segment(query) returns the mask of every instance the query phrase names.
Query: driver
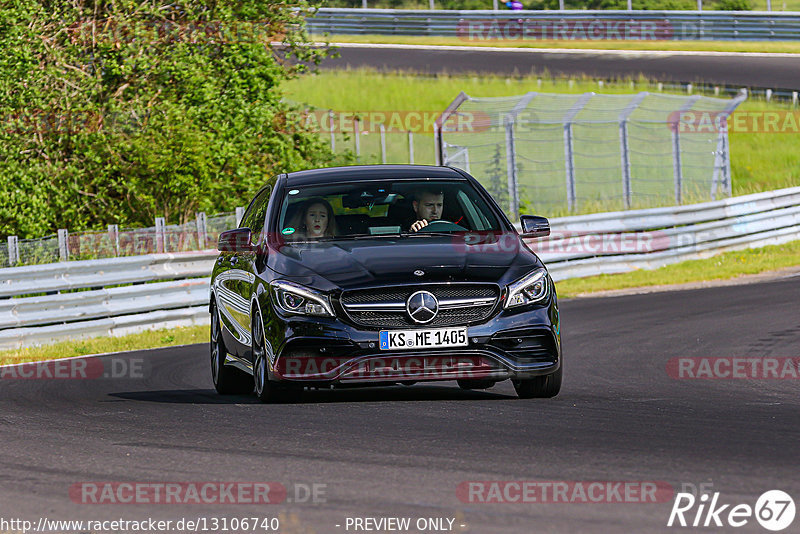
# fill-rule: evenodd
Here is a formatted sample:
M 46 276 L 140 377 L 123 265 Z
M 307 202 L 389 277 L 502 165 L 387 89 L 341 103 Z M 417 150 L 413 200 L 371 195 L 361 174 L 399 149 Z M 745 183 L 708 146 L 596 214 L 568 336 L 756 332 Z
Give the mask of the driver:
M 421 190 L 415 196 L 415 200 L 413 200 L 412 205 L 417 220 L 410 226 L 410 231 L 416 232 L 423 228 L 433 221 L 440 220 L 443 212 L 443 200 L 444 196 L 442 191 L 428 190 Z

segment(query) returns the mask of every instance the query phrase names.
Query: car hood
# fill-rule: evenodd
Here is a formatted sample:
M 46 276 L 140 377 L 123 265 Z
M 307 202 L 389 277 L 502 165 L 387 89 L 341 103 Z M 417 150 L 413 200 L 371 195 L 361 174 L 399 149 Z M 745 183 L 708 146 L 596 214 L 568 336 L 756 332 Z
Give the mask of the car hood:
M 269 268 L 286 278 L 324 290 L 337 288 L 348 289 L 383 284 L 401 284 L 431 282 L 457 282 L 461 281 L 507 283 L 542 264 L 537 257 L 524 246 L 517 235 L 509 234 L 437 236 L 425 235 L 405 237 L 384 237 L 283 245 L 267 259 Z

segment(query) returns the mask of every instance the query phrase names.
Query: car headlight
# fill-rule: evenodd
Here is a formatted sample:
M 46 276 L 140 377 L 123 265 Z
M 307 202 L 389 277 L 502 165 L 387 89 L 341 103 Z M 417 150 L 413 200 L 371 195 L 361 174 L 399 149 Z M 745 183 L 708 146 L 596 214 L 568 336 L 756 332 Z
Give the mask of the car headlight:
M 542 269 L 536 269 L 524 277 L 508 286 L 507 298 L 505 303 L 504 308 L 508 308 L 536 303 L 546 298 L 549 293 L 549 284 L 546 270 Z
M 274 301 L 280 310 L 287 314 L 315 316 L 335 316 L 333 309 L 327 296 L 309 288 L 291 282 L 283 281 L 273 281 L 270 285 L 273 293 Z

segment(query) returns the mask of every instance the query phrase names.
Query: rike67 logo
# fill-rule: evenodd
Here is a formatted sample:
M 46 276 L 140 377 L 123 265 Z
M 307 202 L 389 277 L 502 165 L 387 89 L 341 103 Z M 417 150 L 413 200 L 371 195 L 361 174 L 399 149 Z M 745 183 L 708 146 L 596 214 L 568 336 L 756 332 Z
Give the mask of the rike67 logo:
M 720 492 L 714 492 L 711 496 L 705 493 L 697 497 L 691 493 L 677 493 L 668 521 L 666 526 L 695 527 L 730 527 L 737 528 L 745 526 L 754 519 L 764 528 L 771 531 L 782 531 L 791 525 L 795 517 L 795 504 L 792 498 L 786 492 L 779 490 L 771 490 L 762 494 L 757 500 L 754 507 L 745 503 L 733 504 L 720 502 Z

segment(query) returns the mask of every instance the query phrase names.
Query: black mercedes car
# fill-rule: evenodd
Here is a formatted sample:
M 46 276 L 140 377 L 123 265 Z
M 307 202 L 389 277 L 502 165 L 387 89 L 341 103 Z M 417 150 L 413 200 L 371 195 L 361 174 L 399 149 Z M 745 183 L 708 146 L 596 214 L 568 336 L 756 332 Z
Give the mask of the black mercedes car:
M 381 165 L 317 169 L 282 175 L 253 198 L 238 228 L 219 235 L 219 254 L 211 278 L 211 364 L 213 383 L 220 394 L 255 392 L 263 402 L 297 399 L 305 387 L 326 388 L 455 380 L 464 389 L 483 389 L 510 378 L 520 398 L 553 397 L 560 391 L 562 368 L 559 313 L 554 285 L 544 265 L 521 239 L 549 235 L 549 221 L 541 217 L 521 216 L 521 236 L 485 189 L 469 173 L 450 167 Z

